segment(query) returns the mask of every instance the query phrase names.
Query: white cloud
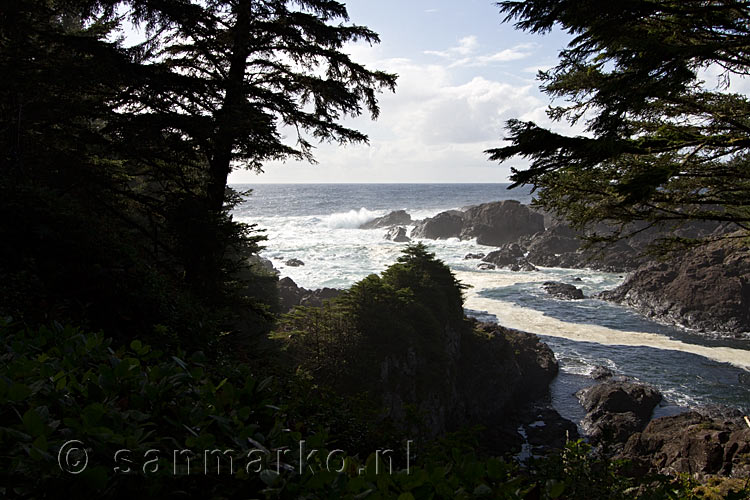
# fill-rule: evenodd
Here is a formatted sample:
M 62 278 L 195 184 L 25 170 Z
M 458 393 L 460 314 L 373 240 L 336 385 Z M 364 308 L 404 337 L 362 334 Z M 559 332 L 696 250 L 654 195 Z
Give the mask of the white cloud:
M 441 51 L 433 50 L 424 51 L 425 55 L 435 56 L 444 59 L 448 59 L 452 60 L 451 67 L 477 67 L 486 66 L 495 63 L 505 63 L 524 59 L 531 56 L 538 45 L 533 43 L 518 44 L 514 46 L 494 53 L 476 54 L 479 45 L 477 36 L 472 35 L 460 39 L 458 46 Z
M 499 166 L 488 161 L 484 151 L 502 145 L 506 121 L 512 118 L 534 120 L 544 126 L 551 125 L 545 113 L 547 102 L 538 92 L 535 82 L 472 69 L 481 65 L 526 57 L 535 47 L 529 44 L 515 46 L 493 54 L 477 54 L 479 46 L 477 36 L 460 38 L 458 45 L 441 54 L 433 54 L 438 60 L 427 58 L 423 61 L 406 58 L 383 58 L 381 48 L 362 45 L 349 46 L 348 50 L 353 59 L 368 66 L 399 74 L 397 92 L 380 95 L 381 115 L 375 123 L 364 117 L 346 121 L 346 125 L 359 129 L 370 136 L 370 144 L 342 147 L 325 144 L 319 146 L 315 153 L 319 165 L 311 166 L 292 162 L 269 164 L 265 167 L 267 174 L 257 178 L 248 174 L 233 174 L 233 182 L 422 182 L 449 182 L 506 181 L 509 170 L 507 165 Z M 455 63 L 464 59 L 470 60 L 459 69 Z M 514 166 L 525 166 L 525 161 L 513 161 Z M 561 129 L 565 126 L 557 123 L 555 128 Z
M 478 46 L 478 40 L 476 36 L 472 35 L 461 38 L 459 41 L 458 46 L 450 48 L 444 51 L 436 51 L 430 50 L 424 51 L 424 54 L 431 55 L 443 58 L 451 58 L 457 56 L 465 56 L 475 51 Z

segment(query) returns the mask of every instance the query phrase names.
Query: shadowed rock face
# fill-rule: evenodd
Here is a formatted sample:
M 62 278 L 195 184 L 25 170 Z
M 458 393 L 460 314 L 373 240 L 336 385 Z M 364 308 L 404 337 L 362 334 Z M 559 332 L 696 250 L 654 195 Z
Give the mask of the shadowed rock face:
M 514 271 L 533 271 L 537 269 L 527 261 L 522 250 L 518 244 L 512 243 L 501 246 L 501 248 L 488 254 L 483 261 L 502 268 L 507 268 Z
M 557 298 L 571 300 L 577 300 L 585 298 L 582 290 L 572 285 L 559 282 L 549 281 L 544 283 L 543 284 L 543 288 L 550 294 Z
M 434 217 L 426 219 L 417 224 L 412 232 L 411 237 L 434 239 L 445 239 L 453 237 L 457 237 L 463 240 L 476 238 L 479 245 L 499 246 L 517 241 L 520 237 L 533 234 L 544 230 L 544 219 L 542 215 L 515 200 L 506 200 L 499 202 L 487 203 L 471 207 L 462 212 L 454 210 L 440 213 Z
M 609 380 L 579 391 L 576 395 L 587 413 L 582 423 L 583 428 L 594 442 L 606 441 L 611 444 L 624 443 L 634 433 L 642 430 L 647 424 L 655 407 L 662 399 L 661 394 L 654 388 L 648 385 L 627 380 Z
M 506 452 L 521 445 L 521 437 L 516 431 L 522 419 L 531 418 L 526 415 L 547 393 L 549 385 L 559 369 L 552 350 L 535 335 L 481 323 L 476 330 L 445 328 L 441 335 L 432 340 L 429 351 L 417 343 L 403 351 L 384 352 L 380 364 L 380 378 L 372 391 L 380 394 L 383 408 L 395 422 L 409 422 L 409 407 L 416 407 L 431 437 L 470 426 L 481 425 L 485 428 L 482 446 L 495 452 Z M 563 439 L 571 424 L 550 419 L 550 445 Z M 424 381 L 426 374 L 437 374 Z
M 459 211 L 448 211 L 440 213 L 434 217 L 425 219 L 417 224 L 411 232 L 411 238 L 442 239 L 446 239 L 459 236 L 464 225 L 463 213 Z
M 329 288 L 325 288 L 314 290 L 310 290 L 300 287 L 289 277 L 284 277 L 278 281 L 279 296 L 281 308 L 281 312 L 288 312 L 297 305 L 318 307 L 323 305 L 323 301 L 338 297 L 342 292 L 342 290 Z
M 734 332 L 750 332 L 750 251 L 747 246 L 731 241 L 718 241 L 686 252 L 679 258 L 672 259 L 668 262 L 653 262 L 642 265 L 618 288 L 599 294 L 600 298 L 633 307 L 649 317 L 703 331 Z
M 410 215 L 405 210 L 396 210 L 398 211 L 393 211 L 386 215 L 367 222 L 359 226 L 360 229 L 370 229 L 383 228 L 411 224 L 412 220 Z
M 388 231 L 384 237 L 384 239 L 395 242 L 408 242 L 412 240 L 407 236 L 406 228 L 402 227 L 393 227 Z
M 631 461 L 637 472 L 644 473 L 649 471 L 674 475 L 682 473 L 699 476 L 714 474 L 740 478 L 750 478 L 750 428 L 739 418 L 712 418 L 694 411 L 677 415 L 655 419 L 641 432 L 633 435 L 627 442 L 621 456 Z
M 486 203 L 467 209 L 464 214 L 464 226 L 461 231 L 460 238 L 465 239 L 477 238 L 477 243 L 482 245 L 499 246 L 517 241 L 520 237 L 533 234 L 544 230 L 544 216 L 515 200 L 506 200 L 501 202 Z

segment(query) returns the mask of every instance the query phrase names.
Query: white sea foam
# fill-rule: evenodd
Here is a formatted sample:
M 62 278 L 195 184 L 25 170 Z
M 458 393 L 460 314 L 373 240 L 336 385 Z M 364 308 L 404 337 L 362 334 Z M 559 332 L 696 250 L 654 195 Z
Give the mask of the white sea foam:
M 347 212 L 332 214 L 326 218 L 327 226 L 332 229 L 351 228 L 356 229 L 361 225 L 374 219 L 382 215 L 382 213 L 375 211 L 371 211 L 363 207 L 358 210 L 351 210 Z
M 511 285 L 518 283 L 538 281 L 537 273 L 526 273 L 522 274 L 470 272 L 456 272 L 458 280 L 473 286 L 466 294 L 466 307 L 476 310 L 485 311 L 496 316 L 500 324 L 507 327 L 544 335 L 564 338 L 576 341 L 593 342 L 605 345 L 640 346 L 691 353 L 716 361 L 727 363 L 750 371 L 750 351 L 726 347 L 711 347 L 687 343 L 658 334 L 633 331 L 623 331 L 590 324 L 569 323 L 546 315 L 542 312 L 521 307 L 505 301 L 480 297 L 479 291 Z

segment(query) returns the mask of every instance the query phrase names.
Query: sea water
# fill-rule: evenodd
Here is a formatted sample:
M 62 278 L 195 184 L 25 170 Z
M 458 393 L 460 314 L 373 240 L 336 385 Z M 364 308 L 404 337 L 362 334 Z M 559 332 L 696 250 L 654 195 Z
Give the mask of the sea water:
M 553 384 L 552 393 L 556 408 L 565 416 L 577 420 L 582 410 L 571 393 L 592 383 L 586 376 L 598 365 L 656 386 L 666 397 L 656 414 L 672 414 L 680 408 L 709 404 L 723 404 L 750 413 L 750 336 L 735 338 L 699 333 L 656 323 L 626 308 L 591 298 L 577 301 L 558 300 L 548 295 L 540 285 L 546 281 L 562 281 L 580 287 L 588 297 L 621 284 L 625 275 L 585 270 L 542 268 L 533 272 L 515 272 L 504 270 L 479 271 L 476 267 L 478 261 L 463 259 L 467 253 L 489 253 L 493 248 L 454 239 L 422 241 L 455 272 L 459 280 L 472 286 L 467 292 L 465 305 L 469 313 L 505 326 L 538 334 L 554 350 L 563 374 Z M 300 286 L 313 289 L 322 287 L 345 288 L 372 273 L 379 273 L 398 258 L 405 244 L 384 240 L 386 229 L 358 230 L 361 224 L 395 210 L 405 209 L 414 220 L 432 216 L 442 211 L 461 208 L 486 202 L 515 199 L 527 204 L 533 197 L 528 189 L 508 189 L 506 184 L 259 184 L 232 186 L 240 191 L 253 190 L 233 212 L 236 218 L 264 230 L 267 240 L 261 255 L 270 259 L 283 276 L 289 276 Z M 305 266 L 291 267 L 284 263 L 291 258 L 302 260 Z

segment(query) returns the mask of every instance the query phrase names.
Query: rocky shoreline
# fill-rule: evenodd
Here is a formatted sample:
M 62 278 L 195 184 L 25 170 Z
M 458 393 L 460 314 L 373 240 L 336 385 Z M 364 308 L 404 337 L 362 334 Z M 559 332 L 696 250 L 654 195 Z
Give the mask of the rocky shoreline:
M 598 366 L 590 375 L 592 384 L 574 394 L 587 414 L 579 424 L 584 434 L 579 435 L 577 424 L 562 417 L 555 409 L 550 399 L 549 386 L 560 370 L 553 353 L 536 335 L 471 320 L 473 335 L 446 327 L 438 350 L 448 355 L 436 360 L 415 345 L 403 351 L 384 352 L 379 362 L 380 378 L 377 383 L 387 417 L 397 422 L 407 422 L 409 412 L 415 409 L 423 419 L 420 432 L 427 428 L 430 437 L 477 425 L 483 426 L 482 448 L 493 453 L 513 454 L 522 459 L 560 449 L 569 441 L 582 437 L 610 458 L 629 460 L 632 474 L 641 475 L 651 473 L 674 475 L 685 473 L 700 479 L 712 476 L 750 479 L 750 425 L 736 409 L 713 407 L 687 408 L 675 415 L 653 418 L 654 410 L 663 398 L 657 389 L 630 378 L 616 375 L 606 368 Z M 320 307 L 323 300 L 334 298 L 343 292 L 331 289 L 309 290 L 297 287 L 291 279 L 283 278 L 279 283 L 286 309 L 301 305 Z M 446 374 L 439 386 L 426 392 L 417 375 L 425 372 Z
M 391 228 L 388 239 L 405 242 L 415 238 L 434 239 L 476 239 L 477 244 L 489 246 L 487 254 L 467 255 L 465 259 L 478 259 L 478 270 L 508 269 L 515 271 L 534 271 L 539 266 L 577 269 L 588 268 L 599 271 L 629 273 L 625 282 L 617 289 L 601 293 L 597 298 L 625 305 L 656 321 L 702 332 L 715 332 L 734 335 L 750 332 L 750 247 L 740 238 L 723 238 L 706 245 L 677 252 L 667 261 L 661 261 L 647 254 L 648 245 L 667 233 L 654 229 L 645 230 L 630 238 L 599 249 L 585 247 L 581 239 L 583 234 L 563 222 L 514 200 L 507 200 L 442 212 L 425 220 L 415 221 L 402 209 L 364 224 L 360 228 Z M 669 234 L 686 238 L 727 236 L 727 228 L 717 224 L 695 222 L 684 226 Z M 408 224 L 413 224 L 410 234 L 406 236 Z
M 470 238 L 489 246 L 487 253 L 469 254 L 465 260 L 477 260 L 479 269 L 501 268 L 530 271 L 542 267 L 592 268 L 607 271 L 630 272 L 624 284 L 595 297 L 629 306 L 654 319 L 705 331 L 740 332 L 750 330 L 750 257 L 747 246 L 731 239 L 690 250 L 669 262 L 658 262 L 642 255 L 649 238 L 622 242 L 600 253 L 581 247 L 580 233 L 517 202 L 506 201 L 446 212 L 422 221 L 414 221 L 402 210 L 368 222 L 363 228 L 387 230 L 386 238 L 402 243 L 414 238 Z M 379 362 L 381 397 L 389 419 L 406 422 L 410 411 L 417 409 L 432 437 L 473 425 L 484 426 L 483 445 L 494 452 L 541 455 L 578 437 L 578 425 L 560 416 L 550 403 L 549 386 L 559 370 L 553 353 L 537 336 L 491 324 L 473 323 L 474 335 L 446 328 L 437 350 L 448 355 L 438 362 L 416 346 L 397 352 L 386 352 Z M 719 476 L 750 479 L 750 426 L 737 411 L 710 408 L 688 409 L 676 415 L 651 419 L 662 396 L 655 388 L 628 378 L 616 376 L 602 367 L 592 373 L 592 385 L 575 394 L 587 414 L 580 423 L 584 438 L 608 456 L 630 460 L 634 473 L 689 474 L 695 477 Z M 344 292 L 335 289 L 309 290 L 299 287 L 288 277 L 278 281 L 283 312 L 300 305 L 318 306 Z M 543 288 L 557 299 L 576 300 L 584 298 L 582 291 L 569 283 L 545 282 Z M 445 373 L 438 389 L 426 391 L 415 382 L 415 373 Z M 407 237 L 407 225 L 414 225 Z
M 624 283 L 616 289 L 600 293 L 599 298 L 628 306 L 653 319 L 699 331 L 738 334 L 750 331 L 750 249 L 738 241 L 729 240 L 712 242 L 704 246 L 688 250 L 669 262 L 650 262 L 643 265 L 630 274 Z
M 708 407 L 689 409 L 678 414 L 652 419 L 653 411 L 663 397 L 655 388 L 628 378 L 606 375 L 597 384 L 579 391 L 576 395 L 587 412 L 582 424 L 588 439 L 600 447 L 602 452 L 615 458 L 628 460 L 633 473 L 640 475 L 651 473 L 672 475 L 687 474 L 700 480 L 713 475 L 744 479 L 750 478 L 750 424 L 741 413 L 734 409 L 719 407 Z

